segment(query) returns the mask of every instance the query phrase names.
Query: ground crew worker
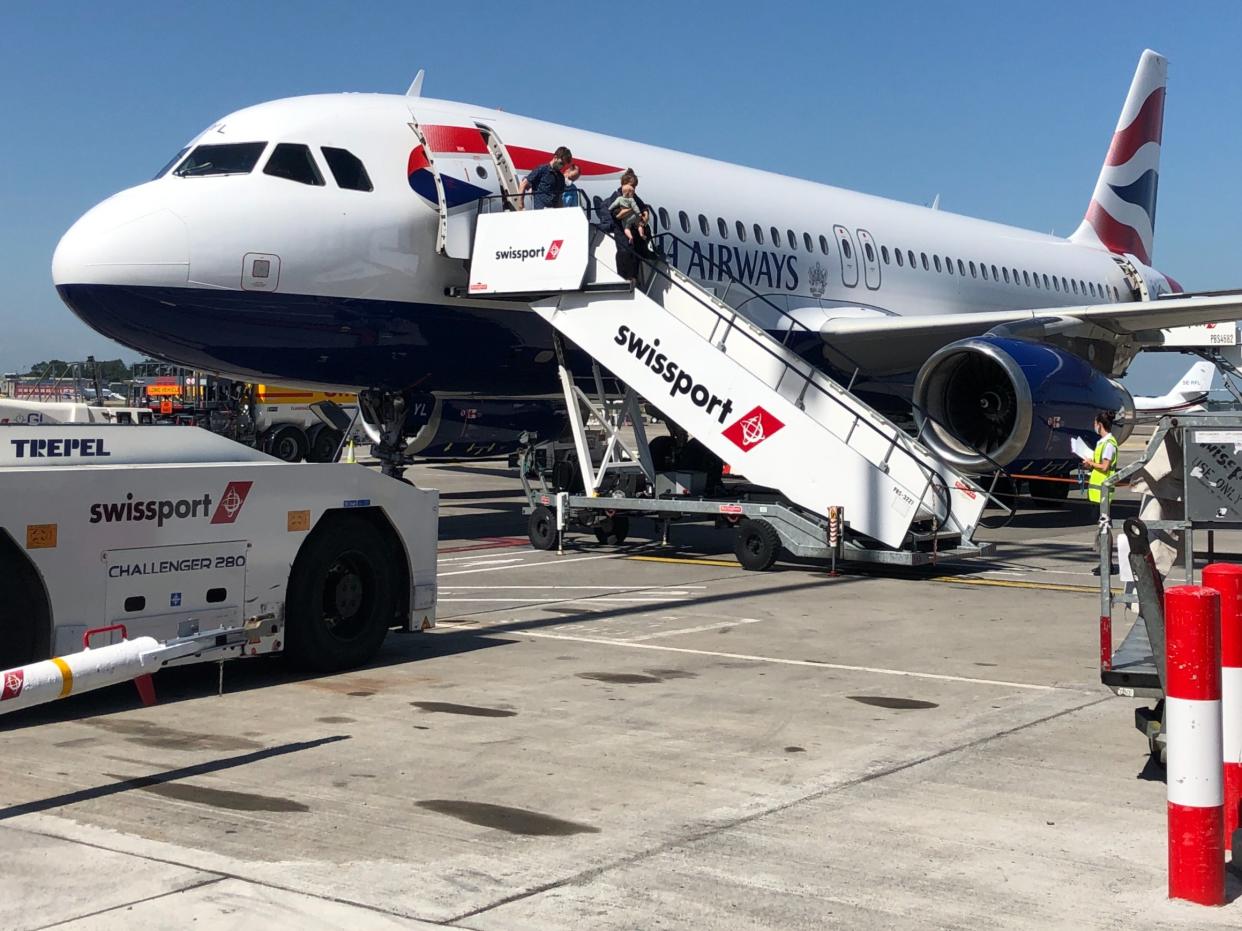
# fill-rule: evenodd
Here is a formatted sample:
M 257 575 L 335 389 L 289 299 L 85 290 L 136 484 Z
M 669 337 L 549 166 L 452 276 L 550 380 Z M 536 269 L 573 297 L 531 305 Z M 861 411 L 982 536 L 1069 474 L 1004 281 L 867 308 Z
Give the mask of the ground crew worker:
M 1115 473 L 1118 448 L 1117 442 L 1111 431 L 1116 415 L 1110 411 L 1099 411 L 1095 417 L 1094 428 L 1099 438 L 1091 460 L 1081 460 L 1081 464 L 1090 471 L 1088 486 L 1088 498 L 1090 502 L 1098 505 L 1102 498 L 1102 483 Z M 1101 515 L 1101 524 L 1097 544 L 1101 549 L 1108 546 L 1109 537 L 1106 531 L 1103 517 Z M 1098 565 L 1092 569 L 1092 575 L 1100 575 L 1102 568 Z M 1110 485 L 1108 492 L 1108 501 L 1112 502 L 1114 490 Z M 1112 565 L 1109 572 L 1117 572 L 1117 567 Z
M 1110 411 L 1099 411 L 1094 419 L 1094 427 L 1099 439 L 1095 447 L 1092 460 L 1081 460 L 1082 466 L 1090 471 L 1088 486 L 1088 501 L 1099 505 L 1101 499 L 1101 487 L 1104 481 L 1115 473 L 1118 445 L 1110 430 L 1115 422 L 1115 414 Z M 1114 495 L 1111 486 L 1108 493 L 1110 503 Z

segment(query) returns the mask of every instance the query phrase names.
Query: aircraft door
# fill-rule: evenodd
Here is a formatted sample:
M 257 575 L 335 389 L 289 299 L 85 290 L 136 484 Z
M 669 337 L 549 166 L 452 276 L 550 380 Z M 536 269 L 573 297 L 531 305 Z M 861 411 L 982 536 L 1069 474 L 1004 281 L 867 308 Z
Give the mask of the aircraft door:
M 461 122 L 452 117 L 436 115 L 423 122 L 413 111 L 410 126 L 417 140 L 409 156 L 407 171 L 409 183 L 414 192 L 438 209 L 437 251 L 442 255 L 462 259 L 470 259 L 479 198 L 501 193 L 501 180 L 483 134 L 473 122 Z
M 871 290 L 880 288 L 881 274 L 878 251 L 872 236 L 867 230 L 857 229 L 857 236 L 861 247 L 866 287 Z
M 843 285 L 847 287 L 856 287 L 859 277 L 857 251 L 851 234 L 844 226 L 834 225 L 834 232 L 841 261 L 841 270 Z

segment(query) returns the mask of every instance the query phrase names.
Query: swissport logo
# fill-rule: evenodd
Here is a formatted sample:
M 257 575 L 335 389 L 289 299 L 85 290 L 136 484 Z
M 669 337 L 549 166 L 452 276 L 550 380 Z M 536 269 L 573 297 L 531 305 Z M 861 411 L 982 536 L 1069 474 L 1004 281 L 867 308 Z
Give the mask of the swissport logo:
M 0 686 L 0 701 L 12 699 L 18 697 L 24 689 L 24 669 L 15 669 L 3 673 L 3 682 Z
M 563 240 L 554 240 L 548 248 L 545 257 L 546 262 L 555 260 L 558 256 L 563 244 Z
M 210 524 L 230 524 L 234 523 L 247 497 L 253 482 L 249 481 L 233 481 L 227 485 L 219 503 L 211 519 Z
M 757 406 L 723 431 L 723 435 L 737 446 L 744 452 L 748 452 L 783 428 L 785 424 L 760 406 Z
M 513 247 L 495 251 L 495 260 L 500 261 L 517 261 L 524 262 L 528 259 L 537 259 L 541 257 L 546 261 L 556 260 L 563 246 L 563 240 L 553 240 L 549 246 L 534 248 L 521 248 Z

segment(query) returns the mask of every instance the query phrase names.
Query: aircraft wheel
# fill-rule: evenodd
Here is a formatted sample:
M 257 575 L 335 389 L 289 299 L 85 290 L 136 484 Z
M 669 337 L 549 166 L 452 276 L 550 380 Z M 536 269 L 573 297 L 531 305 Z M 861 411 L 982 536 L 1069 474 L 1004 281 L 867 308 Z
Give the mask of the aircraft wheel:
M 377 652 L 395 618 L 397 601 L 396 590 L 401 574 L 384 540 L 369 521 L 356 517 L 337 518 L 326 531 L 309 539 L 299 553 L 290 576 L 286 602 L 287 620 L 287 652 L 293 664 L 303 668 L 327 673 L 364 664 Z
M 628 534 L 629 526 L 629 520 L 628 515 L 616 514 L 610 517 L 606 517 L 595 526 L 594 531 L 597 541 L 602 544 L 618 545 L 624 542 Z
M 275 428 L 267 434 L 264 444 L 265 450 L 271 455 L 286 462 L 293 463 L 302 461 L 306 457 L 307 449 L 307 441 L 303 432 L 297 426 L 288 425 L 281 427 Z
M 545 506 L 540 505 L 535 507 L 529 517 L 528 526 L 528 534 L 531 544 L 535 549 L 547 551 L 556 548 L 557 534 L 555 515 L 552 510 Z
M 1066 501 L 1074 485 L 1064 481 L 1047 481 L 1034 479 L 1029 481 L 1030 495 L 1033 501 L 1038 504 L 1044 504 L 1054 507 Z
M 767 521 L 759 520 L 745 519 L 738 523 L 735 539 L 734 553 L 742 567 L 749 571 L 765 571 L 773 565 L 780 551 L 780 541 L 776 530 Z

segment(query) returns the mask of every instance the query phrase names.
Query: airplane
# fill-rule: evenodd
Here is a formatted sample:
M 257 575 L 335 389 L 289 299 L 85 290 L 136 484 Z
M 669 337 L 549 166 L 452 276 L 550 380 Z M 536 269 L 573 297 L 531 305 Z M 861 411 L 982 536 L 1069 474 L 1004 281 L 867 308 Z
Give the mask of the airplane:
M 469 104 L 421 97 L 422 72 L 406 94 L 333 94 L 280 99 L 239 110 L 209 125 L 147 182 L 120 192 L 88 211 L 63 236 L 53 257 L 53 281 L 66 306 L 100 333 L 144 353 L 245 381 L 353 387 L 382 440 L 374 449 L 388 468 L 403 465 L 404 440 L 424 424 L 408 417 L 412 397 L 559 399 L 552 330 L 521 301 L 473 299 L 466 293 L 469 232 L 481 198 L 514 190 L 518 179 L 568 145 L 582 174 L 577 184 L 598 210 L 626 167 L 634 166 L 669 261 L 775 334 L 790 326 L 771 303 L 810 329 L 797 351 L 888 415 L 912 417 L 923 442 L 951 464 L 972 471 L 1062 475 L 1076 467 L 1068 438 L 1090 435 L 1097 410 L 1113 409 L 1132 422 L 1133 399 L 1118 380 L 1139 350 L 1160 343 L 1160 328 L 1242 317 L 1242 292 L 1187 297 L 1176 280 L 1150 265 L 1168 61 L 1151 50 L 1143 51 L 1081 226 L 1065 238 L 820 184 Z
M 1206 360 L 1197 360 L 1175 386 L 1168 392 L 1159 396 L 1133 396 L 1136 414 L 1145 418 L 1157 418 L 1166 414 L 1200 412 L 1204 410 L 1216 370 L 1214 363 Z

